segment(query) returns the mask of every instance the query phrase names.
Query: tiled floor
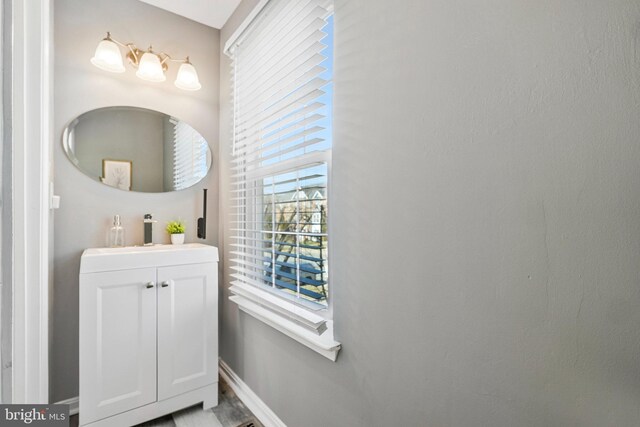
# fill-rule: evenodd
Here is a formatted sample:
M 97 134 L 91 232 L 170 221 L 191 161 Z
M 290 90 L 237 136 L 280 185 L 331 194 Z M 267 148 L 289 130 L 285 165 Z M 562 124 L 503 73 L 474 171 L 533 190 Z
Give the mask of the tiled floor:
M 139 425 L 136 427 L 241 427 L 239 426 L 263 427 L 247 407 L 240 400 L 222 378 L 220 378 L 219 387 L 219 405 L 211 410 L 202 410 L 201 404 L 184 409 L 169 415 L 152 420 Z M 71 427 L 78 427 L 78 416 L 71 416 Z

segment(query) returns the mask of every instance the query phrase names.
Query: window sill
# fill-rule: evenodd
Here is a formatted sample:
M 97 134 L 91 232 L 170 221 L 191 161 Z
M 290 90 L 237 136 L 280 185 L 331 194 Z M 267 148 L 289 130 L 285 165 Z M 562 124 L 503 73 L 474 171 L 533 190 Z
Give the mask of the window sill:
M 328 320 L 322 322 L 322 329 L 315 330 L 308 324 L 314 324 L 319 316 L 310 313 L 293 304 L 283 300 L 273 301 L 273 296 L 250 285 L 238 284 L 236 281 L 230 289 L 233 294 L 229 299 L 238 305 L 239 309 L 331 360 L 336 361 L 337 355 L 342 345 L 333 339 L 333 322 Z

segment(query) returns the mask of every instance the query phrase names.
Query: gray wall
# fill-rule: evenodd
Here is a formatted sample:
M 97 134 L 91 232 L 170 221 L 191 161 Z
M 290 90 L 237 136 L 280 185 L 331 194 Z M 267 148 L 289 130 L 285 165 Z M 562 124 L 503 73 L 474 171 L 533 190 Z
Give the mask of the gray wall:
M 55 176 L 55 192 L 61 196 L 61 207 L 55 214 L 54 276 L 51 365 L 51 402 L 78 395 L 78 279 L 80 255 L 85 248 L 104 246 L 106 229 L 115 213 L 122 215 L 128 244 L 142 244 L 142 218 L 145 213 L 154 213 L 157 220 L 154 242 L 170 242 L 163 228 L 167 221 L 181 217 L 187 224 L 186 242 L 196 241 L 196 219 L 202 212 L 202 188 L 209 188 L 209 222 L 207 243 L 217 245 L 218 178 L 218 139 L 219 31 L 169 13 L 135 0 L 55 0 L 54 5 L 55 34 L 54 121 L 56 140 L 54 146 Z M 130 193 L 105 186 L 84 175 L 72 165 L 63 152 L 61 138 L 64 127 L 79 114 L 93 109 L 113 105 L 127 105 L 152 109 L 184 119 L 208 140 L 213 152 L 213 166 L 206 180 L 189 189 L 167 194 Z M 129 66 L 124 74 L 105 73 L 89 63 L 99 41 L 104 37 L 106 31 L 111 31 L 114 38 L 124 42 L 133 42 L 144 48 L 151 42 L 155 48 L 180 58 L 188 55 L 198 71 L 203 88 L 197 92 L 186 92 L 173 87 L 178 64 L 171 64 L 166 83 L 156 84 L 140 81 Z
M 222 307 L 221 356 L 288 426 L 637 426 L 640 421 L 640 101 L 640 6 L 637 1 L 411 0 L 393 4 L 383 0 L 336 0 L 335 142 L 333 156 L 331 216 L 332 280 L 336 335 L 344 347 L 335 364 L 243 313 L 228 301 L 228 247 L 224 253 L 225 267 Z M 221 57 L 221 217 L 227 208 L 230 114 L 228 59 Z M 221 44 L 231 34 L 252 0 L 222 29 Z

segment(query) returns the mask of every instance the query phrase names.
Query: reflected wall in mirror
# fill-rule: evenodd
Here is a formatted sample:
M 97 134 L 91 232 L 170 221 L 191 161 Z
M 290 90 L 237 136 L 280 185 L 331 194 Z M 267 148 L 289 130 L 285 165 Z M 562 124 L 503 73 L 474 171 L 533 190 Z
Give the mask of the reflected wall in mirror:
M 198 132 L 185 122 L 171 116 L 156 111 L 134 107 L 119 106 L 96 109 L 83 114 L 74 119 L 65 130 L 63 136 L 64 149 L 71 162 L 86 175 L 104 184 L 127 191 L 148 192 L 166 192 L 185 189 L 194 185 L 203 179 L 210 169 L 212 158 L 208 143 Z

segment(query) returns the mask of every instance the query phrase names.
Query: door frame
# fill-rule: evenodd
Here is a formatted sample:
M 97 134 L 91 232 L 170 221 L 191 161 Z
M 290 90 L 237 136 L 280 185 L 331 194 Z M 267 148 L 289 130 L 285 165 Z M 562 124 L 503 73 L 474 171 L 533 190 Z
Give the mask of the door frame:
M 52 11 L 51 0 L 12 0 L 11 5 L 13 43 L 10 56 L 12 77 L 11 86 L 11 139 L 12 143 L 11 198 L 12 222 L 11 226 L 12 302 L 13 314 L 11 403 L 49 403 L 48 340 L 49 286 L 51 273 L 49 260 L 50 226 L 50 185 L 52 129 Z

